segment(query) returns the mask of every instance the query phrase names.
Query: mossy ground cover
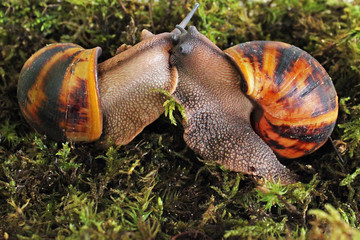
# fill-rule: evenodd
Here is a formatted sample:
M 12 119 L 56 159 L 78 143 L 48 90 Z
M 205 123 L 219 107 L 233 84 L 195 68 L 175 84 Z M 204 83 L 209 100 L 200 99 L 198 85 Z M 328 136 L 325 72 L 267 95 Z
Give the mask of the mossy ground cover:
M 313 155 L 294 160 L 282 160 L 285 165 L 300 176 L 301 182 L 287 186 L 271 183 L 260 186 L 254 177 L 228 171 L 217 165 L 199 159 L 183 142 L 181 126 L 173 126 L 168 118 L 162 117 L 148 127 L 129 145 L 98 150 L 95 144 L 57 143 L 34 132 L 21 116 L 16 97 L 17 82 L 22 65 L 31 54 L 47 44 L 58 42 L 73 42 L 88 48 L 101 45 L 103 52 L 100 61 L 111 57 L 122 43 L 134 44 L 139 41 L 141 30 L 145 28 L 155 33 L 171 31 L 193 6 L 193 1 L 124 1 L 118 0 L 18 1 L 4 0 L 0 5 L 0 239 L 231 239 L 360 239 L 359 220 L 360 174 L 360 0 L 349 1 L 281 0 L 265 1 L 199 1 L 201 5 L 192 22 L 199 30 L 223 49 L 238 43 L 254 40 L 273 40 L 287 42 L 306 50 L 322 64 L 333 79 L 340 101 L 340 113 L 332 138 L 339 155 L 329 141 Z

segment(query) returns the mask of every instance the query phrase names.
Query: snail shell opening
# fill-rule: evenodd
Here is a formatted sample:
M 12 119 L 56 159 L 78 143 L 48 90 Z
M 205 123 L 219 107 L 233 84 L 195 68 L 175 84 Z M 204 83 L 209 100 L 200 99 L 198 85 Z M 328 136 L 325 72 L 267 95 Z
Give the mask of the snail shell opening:
M 18 99 L 21 110 L 25 118 L 34 129 L 40 133 L 46 133 L 47 136 L 55 140 L 60 141 L 68 140 L 76 142 L 81 141 L 93 141 L 98 139 L 102 132 L 102 115 L 100 107 L 100 100 L 98 92 L 97 73 L 97 59 L 101 53 L 101 48 L 97 47 L 92 49 L 86 50 L 76 44 L 66 43 L 58 43 L 49 45 L 41 49 L 31 56 L 24 65 L 21 71 L 18 87 Z

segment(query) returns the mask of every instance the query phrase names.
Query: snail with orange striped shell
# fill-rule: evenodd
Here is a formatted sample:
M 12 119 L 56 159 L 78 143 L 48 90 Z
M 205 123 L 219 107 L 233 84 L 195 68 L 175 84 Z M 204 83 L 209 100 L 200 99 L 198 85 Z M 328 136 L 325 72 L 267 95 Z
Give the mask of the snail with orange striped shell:
M 51 45 L 35 54 L 25 63 L 20 78 L 18 89 L 18 96 L 21 109 L 28 122 L 38 131 L 46 134 L 58 140 L 87 141 L 97 140 L 101 136 L 100 142 L 105 145 L 108 139 L 113 139 L 116 144 L 127 144 L 146 126 L 158 118 L 163 111 L 163 95 L 150 89 L 162 88 L 173 95 L 176 100 L 184 106 L 188 121 L 184 121 L 184 140 L 192 150 L 205 159 L 215 161 L 234 171 L 238 171 L 288 183 L 295 182 L 294 175 L 279 162 L 276 155 L 289 158 L 295 158 L 311 153 L 324 144 L 334 128 L 338 110 L 337 97 L 332 81 L 321 65 L 311 56 L 298 48 L 285 43 L 266 41 L 259 41 L 244 43 L 222 51 L 214 44 L 192 26 L 186 32 L 185 27 L 196 7 L 173 32 L 154 35 L 146 31 L 142 34 L 142 42 L 130 48 L 122 47 L 116 56 L 97 65 L 96 59 L 101 49 L 84 50 L 76 45 Z M 78 81 L 65 84 L 61 79 L 74 79 Z M 86 122 L 91 119 L 95 119 L 90 123 Z
M 337 95 L 330 77 L 319 63 L 307 53 L 300 49 L 285 43 L 266 41 L 256 41 L 240 44 L 222 51 L 203 35 L 198 32 L 195 27 L 191 26 L 188 31 L 180 28 L 182 32 L 179 38 L 179 42 L 172 50 L 170 61 L 177 68 L 179 76 L 178 85 L 173 95 L 185 107 L 188 122 L 184 122 L 185 131 L 184 138 L 189 147 L 204 158 L 214 160 L 232 170 L 260 176 L 270 179 L 279 179 L 284 183 L 294 182 L 294 176 L 278 160 L 274 152 L 280 156 L 291 158 L 295 158 L 311 153 L 323 145 L 333 130 L 338 112 Z
M 156 120 L 164 112 L 163 104 L 165 97 L 160 92 L 150 91 L 154 89 L 163 89 L 171 93 L 175 90 L 177 82 L 177 71 L 175 67 L 171 66 L 169 60 L 170 56 L 169 51 L 174 45 L 174 36 L 181 34 L 177 28 L 170 33 L 164 33 L 155 35 L 144 29 L 141 34 L 142 41 L 132 47 L 124 45 L 119 48 L 115 56 L 97 65 L 97 59 L 101 52 L 101 47 L 86 50 L 79 46 L 71 43 L 62 43 L 48 45 L 37 52 L 28 59 L 21 70 L 18 86 L 18 99 L 21 111 L 30 125 L 38 131 L 57 141 L 88 142 L 98 140 L 105 146 L 111 141 L 118 145 L 127 144 L 149 124 Z M 180 24 L 183 28 L 188 24 L 198 5 L 197 5 Z

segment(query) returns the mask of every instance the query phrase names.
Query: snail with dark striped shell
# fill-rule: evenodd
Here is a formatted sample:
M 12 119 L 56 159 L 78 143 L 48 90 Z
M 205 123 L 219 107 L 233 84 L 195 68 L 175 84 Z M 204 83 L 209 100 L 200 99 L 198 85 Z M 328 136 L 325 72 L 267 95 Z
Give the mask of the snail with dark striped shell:
M 131 48 L 120 47 L 117 56 L 97 65 L 97 58 L 100 53 L 100 48 L 85 50 L 75 44 L 57 44 L 48 46 L 33 55 L 25 64 L 22 70 L 18 87 L 18 96 L 20 107 L 26 119 L 37 131 L 44 133 L 58 141 L 99 141 L 106 146 L 110 138 L 118 145 L 127 144 L 148 125 L 162 115 L 164 96 L 159 93 L 150 89 L 163 89 L 173 95 L 176 100 L 184 106 L 188 122 L 184 121 L 184 139 L 188 146 L 204 159 L 216 161 L 231 170 L 260 176 L 266 179 L 281 180 L 283 184 L 295 182 L 294 175 L 279 162 L 276 155 L 289 158 L 295 158 L 311 153 L 323 145 L 333 130 L 338 112 L 337 96 L 331 79 L 321 65 L 313 57 L 296 47 L 285 43 L 266 41 L 257 41 L 240 44 L 223 51 L 192 26 L 187 31 L 184 29 L 197 7 L 197 5 L 178 27 L 171 32 L 154 35 L 145 30 L 142 34 L 142 41 Z

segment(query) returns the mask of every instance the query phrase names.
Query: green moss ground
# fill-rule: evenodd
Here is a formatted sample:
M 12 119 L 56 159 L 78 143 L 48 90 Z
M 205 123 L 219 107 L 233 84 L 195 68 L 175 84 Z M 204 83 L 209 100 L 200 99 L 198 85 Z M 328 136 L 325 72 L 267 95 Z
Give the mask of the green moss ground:
M 252 40 L 273 40 L 287 42 L 304 49 L 314 56 L 328 71 L 335 84 L 340 99 L 340 114 L 332 138 L 343 159 L 340 159 L 329 142 L 314 154 L 300 159 L 283 161 L 289 168 L 300 176 L 301 183 L 283 187 L 277 184 L 258 185 L 253 177 L 227 171 L 214 164 L 204 162 L 188 149 L 182 139 L 182 128 L 171 124 L 168 118 L 162 117 L 147 128 L 130 145 L 98 150 L 91 144 L 78 145 L 56 143 L 35 133 L 22 118 L 17 104 L 16 91 L 17 81 L 21 67 L 29 56 L 44 45 L 55 42 L 74 42 L 86 48 L 101 46 L 103 51 L 100 61 L 111 57 L 122 43 L 134 44 L 139 41 L 140 31 L 145 28 L 157 33 L 172 30 L 193 5 L 193 1 L 162 1 L 143 2 L 104 0 L 89 1 L 81 0 L 55 1 L 5 0 L 0 2 L 0 239 L 214 239 L 359 239 L 360 202 L 360 145 L 360 0 L 346 2 L 334 0 L 325 1 L 307 0 L 276 0 L 265 3 L 254 1 L 199 1 L 201 5 L 192 22 L 204 34 L 223 49 L 235 44 Z

